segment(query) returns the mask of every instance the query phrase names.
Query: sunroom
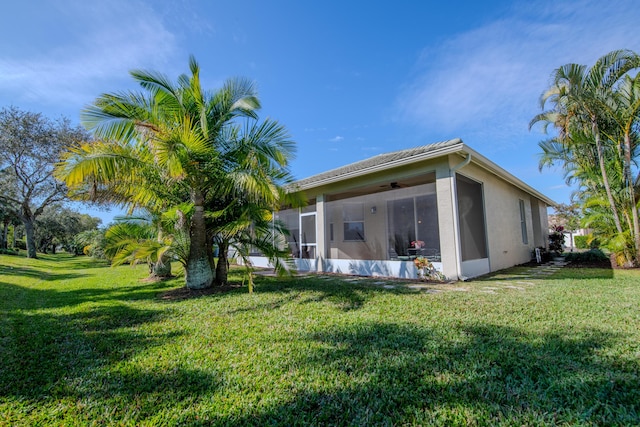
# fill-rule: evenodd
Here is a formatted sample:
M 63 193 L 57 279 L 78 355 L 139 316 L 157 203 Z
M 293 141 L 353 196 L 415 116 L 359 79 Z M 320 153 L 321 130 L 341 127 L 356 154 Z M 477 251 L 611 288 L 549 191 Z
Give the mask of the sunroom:
M 419 257 L 426 259 L 446 277 L 453 280 L 481 275 L 502 268 L 528 261 L 535 247 L 546 246 L 547 220 L 546 208 L 555 203 L 469 148 L 460 139 L 448 141 L 380 155 L 298 181 L 291 187 L 291 191 L 302 192 L 309 202 L 304 208 L 284 209 L 276 213 L 276 219 L 283 222 L 289 230 L 288 247 L 299 271 L 329 272 L 353 275 L 416 278 L 417 272 L 413 260 Z M 267 267 L 268 263 L 264 257 L 252 257 L 253 265 Z

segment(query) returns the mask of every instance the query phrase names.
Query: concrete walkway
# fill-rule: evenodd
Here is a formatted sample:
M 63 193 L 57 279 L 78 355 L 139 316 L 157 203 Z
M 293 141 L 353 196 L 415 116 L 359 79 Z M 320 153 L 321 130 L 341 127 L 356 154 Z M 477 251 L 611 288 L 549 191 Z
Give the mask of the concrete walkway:
M 553 260 L 546 263 L 542 263 L 536 266 L 529 269 L 523 273 L 523 276 L 530 278 L 538 278 L 551 275 L 565 266 L 568 263 L 563 259 Z
M 311 277 L 322 280 L 333 280 L 338 279 L 348 283 L 360 282 L 386 289 L 409 289 L 429 293 L 439 293 L 444 291 L 463 292 L 471 291 L 473 287 L 477 291 L 487 293 L 494 293 L 500 289 L 524 290 L 528 286 L 535 285 L 531 280 L 542 279 L 553 274 L 564 267 L 568 263 L 563 258 L 536 265 L 518 273 L 512 272 L 505 275 L 498 274 L 490 278 L 470 281 L 469 286 L 465 286 L 465 282 L 456 282 L 442 283 L 411 281 L 406 282 L 401 279 L 395 279 L 379 277 L 348 276 L 334 275 L 324 275 L 320 273 L 302 273 L 297 276 L 303 279 Z M 253 274 L 262 275 L 272 275 L 274 270 L 258 270 Z M 484 282 L 489 286 L 477 286 Z

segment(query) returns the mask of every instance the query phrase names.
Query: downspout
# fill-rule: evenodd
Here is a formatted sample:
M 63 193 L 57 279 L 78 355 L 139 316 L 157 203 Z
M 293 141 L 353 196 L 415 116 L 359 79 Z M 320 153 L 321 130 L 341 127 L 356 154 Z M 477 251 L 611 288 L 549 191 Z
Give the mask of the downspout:
M 462 276 L 461 257 L 461 243 L 459 233 L 459 220 L 458 211 L 457 190 L 457 186 L 455 174 L 457 171 L 468 165 L 471 161 L 471 154 L 468 152 L 466 158 L 460 163 L 450 169 L 450 173 L 452 181 L 452 193 L 451 191 L 452 204 L 454 211 L 453 217 L 454 221 L 455 257 L 456 255 L 456 269 L 458 280 L 466 281 L 466 277 Z

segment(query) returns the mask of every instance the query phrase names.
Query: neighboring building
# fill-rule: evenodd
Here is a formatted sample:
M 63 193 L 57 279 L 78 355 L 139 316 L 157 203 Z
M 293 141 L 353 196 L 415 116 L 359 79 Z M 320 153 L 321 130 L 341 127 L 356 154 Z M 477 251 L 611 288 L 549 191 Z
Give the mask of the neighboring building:
M 553 201 L 468 147 L 459 139 L 383 154 L 298 181 L 290 191 L 303 192 L 309 203 L 303 209 L 285 209 L 275 214 L 290 230 L 289 247 L 300 271 L 330 272 L 357 275 L 415 278 L 417 273 L 412 261 L 417 256 L 426 256 L 448 279 L 465 279 L 530 261 L 535 247 L 547 247 L 548 235 L 547 207 L 556 205 Z M 265 257 L 251 257 L 255 266 L 268 266 Z

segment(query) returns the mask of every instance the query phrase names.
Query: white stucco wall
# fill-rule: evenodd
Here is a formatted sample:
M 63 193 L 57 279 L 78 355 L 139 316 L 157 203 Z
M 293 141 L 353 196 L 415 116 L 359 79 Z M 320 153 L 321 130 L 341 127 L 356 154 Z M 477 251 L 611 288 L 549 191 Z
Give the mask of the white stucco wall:
M 378 197 L 362 196 L 366 242 L 344 242 L 341 211 L 332 212 L 331 203 L 323 195 L 345 193 L 354 189 L 397 181 L 407 177 L 435 172 L 435 187 L 437 199 L 441 261 L 436 267 L 447 277 L 454 279 L 460 275 L 470 277 L 528 262 L 535 247 L 546 246 L 548 240 L 547 215 L 547 204 L 473 162 L 466 164 L 463 157 L 456 153 L 440 158 L 355 178 L 315 188 L 306 192 L 308 198 L 318 197 L 318 235 L 319 263 L 311 263 L 307 260 L 297 263 L 301 270 L 320 270 L 361 275 L 386 275 L 411 278 L 411 265 L 401 261 L 389 260 L 389 237 L 387 231 L 386 195 L 382 193 Z M 460 165 L 458 173 L 481 183 L 483 192 L 487 242 L 487 259 L 462 261 L 460 256 L 454 174 L 451 170 Z M 523 243 L 521 231 L 520 200 L 524 203 L 527 232 L 527 243 Z M 420 192 L 418 188 L 408 187 L 397 193 L 399 197 L 409 196 Z M 334 225 L 333 240 L 329 234 L 329 224 L 333 220 Z M 257 259 L 255 265 L 267 266 Z M 532 226 L 535 219 L 539 226 Z M 326 227 L 323 234 L 323 221 Z
M 531 196 L 527 193 L 472 163 L 459 170 L 460 173 L 483 184 L 489 265 L 490 270 L 494 271 L 530 261 L 536 242 L 532 220 Z M 527 243 L 523 243 L 521 225 L 519 199 L 524 201 L 527 230 Z M 546 206 L 543 202 L 539 202 L 540 221 L 546 221 Z

